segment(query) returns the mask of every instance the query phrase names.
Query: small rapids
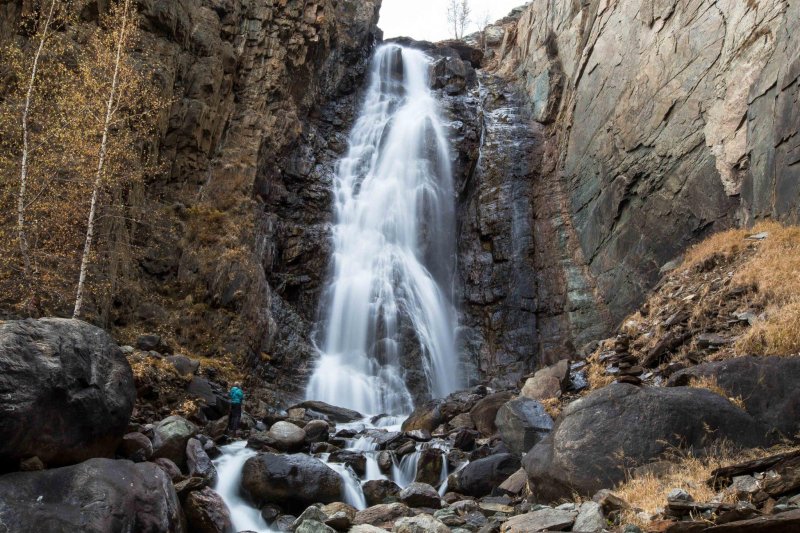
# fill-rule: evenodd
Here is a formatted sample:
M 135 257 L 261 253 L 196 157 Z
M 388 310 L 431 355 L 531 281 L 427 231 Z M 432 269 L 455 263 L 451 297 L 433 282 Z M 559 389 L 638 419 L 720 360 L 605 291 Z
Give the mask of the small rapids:
M 362 486 L 365 482 L 375 480 L 391 480 L 402 489 L 417 480 L 419 463 L 424 450 L 431 448 L 441 451 L 442 457 L 438 483 L 433 487 L 438 489 L 441 496 L 447 491 L 447 478 L 450 471 L 447 457 L 450 447 L 447 441 L 435 438 L 427 442 L 417 442 L 414 451 L 394 459 L 390 469 L 384 473 L 379 466 L 378 456 L 381 452 L 379 441 L 380 437 L 400 430 L 401 416 L 384 422 L 392 425 L 377 428 L 366 420 L 361 422 L 338 425 L 336 431 L 349 430 L 348 433 L 356 433 L 352 438 L 345 438 L 344 450 L 362 453 L 365 459 L 365 473 L 359 476 L 348 464 L 330 461 L 330 453 L 324 453 L 313 455 L 340 475 L 343 482 L 341 501 L 361 510 L 368 507 Z M 246 441 L 238 441 L 220 448 L 222 455 L 214 460 L 218 475 L 218 482 L 214 488 L 220 495 L 230 510 L 235 531 L 253 531 L 259 533 L 271 533 L 276 530 L 270 528 L 259 511 L 241 490 L 242 468 L 247 460 L 257 455 L 257 451 L 246 447 Z M 457 471 L 467 464 L 458 464 Z

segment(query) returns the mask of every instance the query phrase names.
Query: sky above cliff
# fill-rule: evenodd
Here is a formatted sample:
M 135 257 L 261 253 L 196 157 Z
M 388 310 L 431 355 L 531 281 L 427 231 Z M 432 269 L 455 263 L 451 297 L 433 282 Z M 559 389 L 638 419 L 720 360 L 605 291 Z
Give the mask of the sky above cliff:
M 400 36 L 407 36 L 421 40 L 439 41 L 453 36 L 447 20 L 447 0 L 383 0 L 379 25 L 384 32 L 384 37 L 388 38 Z M 472 12 L 472 22 L 467 30 L 467 34 L 477 31 L 483 20 L 495 21 L 505 16 L 515 7 L 525 4 L 526 0 L 469 0 Z

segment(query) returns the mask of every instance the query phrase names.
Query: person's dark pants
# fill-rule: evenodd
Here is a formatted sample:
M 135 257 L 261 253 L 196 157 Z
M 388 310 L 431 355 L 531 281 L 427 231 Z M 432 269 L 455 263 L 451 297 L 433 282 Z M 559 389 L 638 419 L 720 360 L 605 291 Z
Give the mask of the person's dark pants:
M 229 418 L 228 431 L 238 431 L 241 419 L 242 408 L 241 404 L 231 404 Z

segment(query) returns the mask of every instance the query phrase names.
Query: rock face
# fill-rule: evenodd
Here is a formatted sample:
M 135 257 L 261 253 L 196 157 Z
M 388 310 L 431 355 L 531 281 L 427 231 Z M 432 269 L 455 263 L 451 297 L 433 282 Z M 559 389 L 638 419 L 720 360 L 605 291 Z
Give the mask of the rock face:
M 259 0 L 142 0 L 136 4 L 141 15 L 141 43 L 165 98 L 173 102 L 161 118 L 157 154 L 168 166 L 143 190 L 142 207 L 147 207 L 154 232 L 144 227 L 135 239 L 145 247 L 135 275 L 137 289 L 119 294 L 111 322 L 165 331 L 192 352 L 205 355 L 245 353 L 264 379 L 292 391 L 304 384 L 297 374 L 314 352 L 307 341 L 329 255 L 330 186 L 335 158 L 345 150 L 346 134 L 371 52 L 381 33 L 376 26 L 381 0 L 290 0 L 274 2 Z M 29 38 L 19 27 L 21 18 L 31 14 L 31 4 L 25 0 L 3 2 L 0 43 Z M 97 24 L 97 12 L 107 9 L 108 2 L 93 2 L 77 23 L 78 28 Z M 271 365 L 262 365 L 262 354 L 269 353 Z
M 486 70 L 496 76 L 482 80 L 483 139 L 482 158 L 462 186 L 459 247 L 465 305 L 464 323 L 471 328 L 470 344 L 484 373 L 500 381 L 507 379 L 492 367 L 519 373 L 532 366 L 568 356 L 586 342 L 605 333 L 641 302 L 644 293 L 657 281 L 660 267 L 681 253 L 687 245 L 714 231 L 768 216 L 794 222 L 800 220 L 798 149 L 799 37 L 800 5 L 784 0 L 758 2 L 726 1 L 613 3 L 601 1 L 542 0 L 533 3 L 488 31 Z
M 6 526 L 4 531 L 30 531 L 32 527 L 52 533 L 69 533 L 79 531 L 90 533 L 125 533 L 133 531 L 145 533 L 182 533 L 185 529 L 180 505 L 174 488 L 168 476 L 155 464 L 103 459 L 92 459 L 77 465 L 38 472 L 14 473 L 0 477 L 0 525 Z
M 77 320 L 55 319 L 10 321 L 0 324 L 0 454 L 0 470 L 16 467 L 20 459 L 37 456 L 48 466 L 70 465 L 93 457 L 112 457 L 126 431 L 135 399 L 135 390 L 131 368 L 119 348 L 103 330 Z
M 276 503 L 283 506 L 302 509 L 314 503 L 330 503 L 340 500 L 342 491 L 342 480 L 336 472 L 317 459 L 304 455 L 280 455 L 269 453 L 264 453 L 250 459 L 245 464 L 242 474 L 242 487 L 254 501 L 261 503 Z
M 540 501 L 553 501 L 576 493 L 590 495 L 603 488 L 608 488 L 623 480 L 626 470 L 656 458 L 671 446 L 691 447 L 696 453 L 722 439 L 744 448 L 769 444 L 767 428 L 724 398 L 705 389 L 681 388 L 641 388 L 625 384 L 612 384 L 568 405 L 562 413 L 552 433 L 534 447 L 523 460 L 533 494 Z

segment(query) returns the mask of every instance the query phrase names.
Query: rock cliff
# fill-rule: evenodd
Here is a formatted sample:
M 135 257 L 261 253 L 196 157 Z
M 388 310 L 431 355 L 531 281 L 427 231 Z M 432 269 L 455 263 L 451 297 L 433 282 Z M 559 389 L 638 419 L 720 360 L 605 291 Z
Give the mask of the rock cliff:
M 546 0 L 533 2 L 487 29 L 485 72 L 495 80 L 485 83 L 482 159 L 473 177 L 472 202 L 463 213 L 471 229 L 461 236 L 467 272 L 466 310 L 471 317 L 480 317 L 483 353 L 494 354 L 491 361 L 481 354 L 483 367 L 511 364 L 519 369 L 573 354 L 632 310 L 658 279 L 660 269 L 692 243 L 711 232 L 765 218 L 796 222 L 800 216 L 798 192 L 798 109 L 800 50 L 797 35 L 800 5 L 782 0 L 761 1 L 655 0 L 628 2 Z

